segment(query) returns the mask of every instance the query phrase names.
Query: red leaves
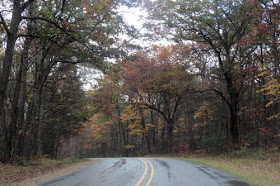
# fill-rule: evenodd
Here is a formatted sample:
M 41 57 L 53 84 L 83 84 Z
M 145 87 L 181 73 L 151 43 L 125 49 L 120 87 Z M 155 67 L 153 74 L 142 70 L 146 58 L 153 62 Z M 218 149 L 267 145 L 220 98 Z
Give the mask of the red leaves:
M 262 136 L 270 136 L 270 129 L 266 129 L 265 127 L 260 127 L 259 130 L 259 134 Z
M 129 90 L 134 92 L 138 92 L 143 91 L 149 95 L 158 94 L 169 94 L 175 96 L 179 94 L 184 87 L 183 85 L 190 80 L 190 76 L 187 72 L 186 58 L 185 57 L 188 52 L 186 52 L 186 46 L 181 44 L 177 45 L 172 45 L 167 47 L 159 46 L 154 46 L 151 50 L 136 54 L 129 59 L 124 61 L 122 65 L 122 76 L 124 80 L 124 84 L 125 88 Z

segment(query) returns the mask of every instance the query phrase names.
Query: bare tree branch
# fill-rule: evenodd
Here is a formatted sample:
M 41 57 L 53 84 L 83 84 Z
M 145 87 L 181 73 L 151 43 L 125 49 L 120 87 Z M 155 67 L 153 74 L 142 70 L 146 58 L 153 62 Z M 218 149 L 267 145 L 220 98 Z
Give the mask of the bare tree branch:
M 0 12 L 0 16 L 1 20 L 0 24 L 2 24 L 3 25 L 5 30 L 6 30 L 7 33 L 10 33 L 10 31 L 3 16 L 2 17 L 2 12 Z
M 28 1 L 24 3 L 21 7 L 21 12 L 22 12 L 34 1 L 36 0 L 28 0 Z

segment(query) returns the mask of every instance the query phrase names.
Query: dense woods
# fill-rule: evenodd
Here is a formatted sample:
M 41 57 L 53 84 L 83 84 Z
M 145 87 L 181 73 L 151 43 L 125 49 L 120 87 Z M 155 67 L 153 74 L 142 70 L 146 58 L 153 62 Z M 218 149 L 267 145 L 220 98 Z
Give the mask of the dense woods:
M 47 155 L 52 157 L 63 156 L 91 157 L 98 156 L 134 156 L 152 153 L 182 153 L 197 150 L 217 153 L 243 149 L 258 148 L 267 150 L 280 148 L 280 96 L 280 37 L 280 6 L 278 1 L 270 0 L 242 0 L 238 1 L 222 0 L 208 1 L 160 0 L 156 1 L 76 0 L 67 1 L 63 0 L 48 1 L 24 0 L 1 2 L 0 21 L 1 52 L 0 57 L 0 156 L 2 162 L 20 157 Z M 118 11 L 119 6 L 140 6 L 147 11 L 145 26 L 146 32 L 141 34 L 132 26 L 127 25 Z M 89 91 L 83 88 L 82 78 L 84 68 L 94 68 L 103 72 L 102 78 Z M 151 41 L 158 41 L 168 38 L 169 44 L 162 43 L 143 48 L 123 39 L 123 34 L 130 38 L 142 37 Z
M 0 32 L 1 38 L 0 83 L 0 156 L 2 162 L 19 157 L 27 157 L 46 154 L 56 158 L 61 138 L 67 138 L 76 134 L 82 127 L 81 122 L 84 122 L 90 113 L 87 107 L 86 94 L 82 86 L 81 77 L 82 72 L 80 68 L 85 66 L 97 68 L 103 70 L 106 65 L 104 59 L 110 57 L 121 54 L 119 44 L 123 44 L 116 38 L 121 33 L 129 35 L 133 33 L 133 29 L 124 24 L 122 17 L 118 15 L 116 10 L 121 3 L 130 4 L 124 1 L 83 1 L 75 0 L 67 1 L 63 0 L 51 1 L 21 0 L 5 1 L 0 2 L 1 9 L 0 14 L 1 23 Z

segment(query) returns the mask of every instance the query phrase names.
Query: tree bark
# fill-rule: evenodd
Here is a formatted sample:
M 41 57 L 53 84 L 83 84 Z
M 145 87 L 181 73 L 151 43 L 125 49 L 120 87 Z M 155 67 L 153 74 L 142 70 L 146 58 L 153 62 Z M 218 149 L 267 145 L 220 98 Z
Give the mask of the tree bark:
M 16 131 L 14 135 L 13 144 L 12 154 L 17 156 L 21 154 L 21 150 L 19 144 L 20 139 L 23 138 L 24 134 L 23 135 L 22 130 L 24 123 L 24 117 L 26 98 L 26 90 L 27 74 L 28 56 L 28 52 L 31 44 L 31 40 L 30 38 L 26 38 L 21 56 L 21 69 L 19 74 L 18 81 L 19 83 L 17 84 L 18 88 L 16 88 L 16 93 L 19 95 L 14 97 L 16 105 L 15 106 L 16 108 L 14 112 L 14 117 L 10 119 L 12 119 L 12 125 L 16 127 Z
M 4 56 L 2 72 L 0 72 L 0 127 L 4 129 L 3 130 L 5 138 L 5 148 L 1 159 L 3 160 L 7 159 L 11 157 L 11 151 L 12 147 L 11 140 L 11 133 L 13 129 L 10 126 L 9 129 L 6 123 L 5 112 L 5 107 L 6 93 L 9 81 L 10 73 L 12 65 L 13 60 L 15 43 L 17 38 L 17 33 L 19 24 L 21 20 L 21 15 L 22 11 L 19 0 L 14 0 L 12 16 L 10 29 L 6 30 L 7 34 L 7 46 L 5 52 L 5 56 Z
M 173 132 L 174 126 L 173 128 L 173 123 L 174 122 L 170 121 L 168 123 L 168 149 L 167 150 L 168 154 L 172 153 L 173 143 Z

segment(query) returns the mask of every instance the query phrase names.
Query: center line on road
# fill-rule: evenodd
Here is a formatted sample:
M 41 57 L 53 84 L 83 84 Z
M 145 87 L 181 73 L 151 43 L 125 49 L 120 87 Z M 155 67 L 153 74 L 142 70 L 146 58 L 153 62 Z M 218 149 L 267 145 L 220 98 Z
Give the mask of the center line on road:
M 141 160 L 144 162 L 145 166 L 145 170 L 142 176 L 135 186 L 139 186 L 145 177 L 147 173 L 148 169 L 148 167 L 146 161 L 145 162 L 142 158 Z
M 151 174 L 147 183 L 146 182 L 146 186 L 149 186 L 152 180 L 154 173 L 154 168 L 152 164 L 148 159 L 147 161 L 149 162 L 151 169 Z

